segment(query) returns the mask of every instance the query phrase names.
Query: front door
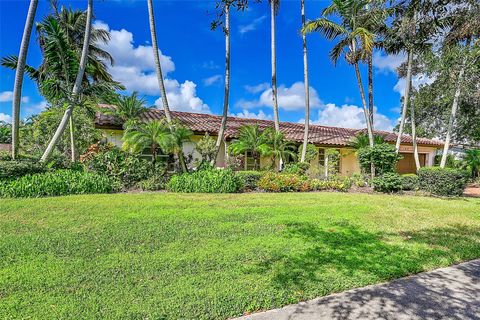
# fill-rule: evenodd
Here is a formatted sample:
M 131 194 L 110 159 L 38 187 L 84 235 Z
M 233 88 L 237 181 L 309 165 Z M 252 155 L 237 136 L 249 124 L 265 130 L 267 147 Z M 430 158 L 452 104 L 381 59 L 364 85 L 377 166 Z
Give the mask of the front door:
M 397 171 L 399 174 L 416 173 L 416 169 L 414 157 L 413 153 L 400 153 L 403 158 L 397 163 Z M 426 154 L 419 154 L 419 158 L 421 167 L 424 167 L 426 162 Z

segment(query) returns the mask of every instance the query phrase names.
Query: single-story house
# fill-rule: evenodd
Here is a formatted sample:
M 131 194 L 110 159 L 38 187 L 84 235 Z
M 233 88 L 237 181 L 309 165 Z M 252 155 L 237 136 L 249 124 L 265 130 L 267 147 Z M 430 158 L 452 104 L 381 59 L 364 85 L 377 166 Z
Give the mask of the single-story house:
M 349 145 L 351 139 L 361 132 L 365 132 L 365 129 L 353 129 L 315 125 L 310 125 L 309 136 L 309 142 L 315 145 L 319 150 L 317 158 L 313 160 L 311 164 L 323 165 L 325 160 L 325 150 L 331 148 L 338 149 L 340 153 L 338 172 L 343 175 L 350 175 L 356 172 L 360 172 L 360 167 L 353 149 Z M 194 132 L 191 142 L 184 143 L 184 154 L 192 154 L 194 159 L 200 157 L 195 148 L 195 144 L 207 133 L 213 137 L 217 136 L 221 121 L 221 116 L 215 115 L 186 112 L 172 111 L 172 117 Z M 216 160 L 216 167 L 226 167 L 228 155 L 226 151 L 229 144 L 236 138 L 241 127 L 247 125 L 257 125 L 262 129 L 269 127 L 274 128 L 274 121 L 234 117 L 228 117 L 226 130 L 220 152 Z M 116 117 L 98 112 L 95 121 L 95 126 L 103 131 L 107 141 L 121 147 L 123 133 L 121 120 Z M 417 140 L 421 166 L 433 166 L 435 153 L 444 146 L 442 141 L 421 138 Z M 399 162 L 397 168 L 399 173 L 412 173 L 416 172 L 413 154 L 413 148 L 411 136 L 403 134 L 400 153 L 404 157 Z M 284 134 L 285 138 L 300 145 L 303 141 L 304 125 L 300 123 L 280 122 L 280 129 Z M 141 121 L 146 122 L 164 118 L 164 111 L 152 108 L 141 115 Z M 382 135 L 387 143 L 395 144 L 397 137 L 396 133 L 375 130 L 375 134 Z M 250 169 L 253 164 L 247 153 L 244 163 L 246 169 Z M 270 159 L 261 159 L 260 166 L 266 166 L 271 163 Z M 99 105 L 105 108 L 113 108 L 113 106 L 105 105 Z

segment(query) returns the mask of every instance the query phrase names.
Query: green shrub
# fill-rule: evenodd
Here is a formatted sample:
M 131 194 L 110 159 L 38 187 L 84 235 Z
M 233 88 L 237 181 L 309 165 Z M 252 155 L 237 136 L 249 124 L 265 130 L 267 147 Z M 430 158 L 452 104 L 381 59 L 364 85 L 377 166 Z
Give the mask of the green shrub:
M 310 168 L 310 164 L 306 162 L 297 162 L 295 163 L 289 163 L 285 165 L 282 171 L 283 173 L 290 174 L 295 174 L 302 175 L 306 174 L 306 171 Z
M 60 170 L 56 171 L 23 176 L 15 180 L 8 180 L 0 181 L 0 197 L 34 197 L 57 196 L 75 194 L 100 193 L 109 193 L 114 191 L 111 180 L 107 176 L 91 173 L 68 170 Z
M 419 177 L 415 174 L 405 174 L 401 175 L 402 186 L 402 190 L 418 190 L 419 188 Z
M 169 178 L 165 175 L 154 174 L 148 178 L 139 182 L 138 185 L 139 188 L 145 191 L 154 191 L 163 190 L 167 187 L 166 186 L 168 179 Z
M 241 189 L 244 191 L 249 191 L 254 190 L 257 188 L 257 184 L 261 177 L 265 174 L 264 172 L 254 171 L 239 171 L 234 174 L 240 178 L 242 185 Z
M 316 146 L 310 143 L 306 145 L 307 146 L 305 158 L 305 162 L 308 163 L 309 163 L 314 160 L 317 156 L 318 154 L 318 150 Z M 301 156 L 303 148 L 303 144 L 301 144 L 298 148 L 298 156 L 297 156 L 300 161 L 301 157 Z
M 396 192 L 402 189 L 402 180 L 400 176 L 396 173 L 386 173 L 382 175 L 374 178 L 372 181 L 373 186 L 375 191 L 377 191 L 387 193 Z
M 257 184 L 258 188 L 265 191 L 274 192 L 283 192 L 300 191 L 302 188 L 302 191 L 309 191 L 307 190 L 303 190 L 305 186 L 302 186 L 307 179 L 297 174 L 288 173 L 284 173 L 268 172 L 259 180 Z
M 419 168 L 418 175 L 420 188 L 433 194 L 443 196 L 462 196 L 469 178 L 469 173 L 463 170 L 448 168 L 430 167 Z
M 0 179 L 13 179 L 21 177 L 30 174 L 41 173 L 47 171 L 48 168 L 45 166 L 36 162 L 26 161 L 0 161 Z
M 373 162 L 375 169 L 375 173 L 378 177 L 386 173 L 392 173 L 396 171 L 397 162 L 403 157 L 395 152 L 395 146 L 385 143 L 377 144 L 372 147 L 368 147 L 360 148 L 357 152 L 357 157 L 361 167 L 364 172 L 370 173 L 371 169 L 371 163 Z
M 183 192 L 190 193 L 194 192 L 205 193 L 234 193 L 239 191 L 242 186 L 241 180 L 231 169 L 207 169 L 205 170 L 201 170 L 191 173 L 186 173 L 172 176 L 167 185 L 167 190 L 175 192 Z
M 365 176 L 360 173 L 353 173 L 350 179 L 351 179 L 352 184 L 354 184 L 358 187 L 364 187 L 368 186 L 368 180 Z

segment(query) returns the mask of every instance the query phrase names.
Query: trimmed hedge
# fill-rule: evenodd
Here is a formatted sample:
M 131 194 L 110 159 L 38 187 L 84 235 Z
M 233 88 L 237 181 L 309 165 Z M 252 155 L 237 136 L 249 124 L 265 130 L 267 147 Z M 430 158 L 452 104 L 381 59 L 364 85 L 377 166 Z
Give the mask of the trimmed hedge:
M 379 177 L 375 177 L 372 181 L 373 186 L 375 191 L 386 193 L 399 192 L 402 188 L 402 180 L 400 176 L 396 173 L 385 173 Z
M 178 175 L 174 175 L 168 183 L 166 188 L 170 191 L 177 192 L 191 193 L 195 192 L 202 193 L 236 193 L 242 188 L 242 180 L 230 169 L 208 169 L 206 170 L 202 170 L 191 173 L 186 173 Z
M 469 175 L 467 171 L 449 168 L 431 167 L 426 167 L 418 169 L 419 184 L 420 188 L 433 194 L 443 196 L 461 196 L 465 189 L 468 181 Z
M 412 190 L 414 191 L 419 189 L 419 177 L 415 174 L 405 174 L 401 175 L 402 190 L 406 190 L 407 191 Z
M 258 182 L 265 173 L 264 172 L 254 171 L 239 171 L 235 173 L 237 177 L 239 177 L 242 183 L 242 185 L 241 189 L 244 191 L 251 191 L 257 189 L 257 184 Z
M 69 170 L 59 170 L 55 171 L 24 176 L 15 180 L 8 180 L 0 181 L 0 197 L 10 197 L 14 198 L 23 197 L 35 197 L 58 196 L 76 194 L 105 193 L 109 193 L 113 191 L 112 182 L 108 177 L 92 173 Z
M 14 179 L 30 174 L 42 173 L 47 171 L 47 167 L 41 164 L 35 162 L 27 161 L 0 161 L 0 179 Z

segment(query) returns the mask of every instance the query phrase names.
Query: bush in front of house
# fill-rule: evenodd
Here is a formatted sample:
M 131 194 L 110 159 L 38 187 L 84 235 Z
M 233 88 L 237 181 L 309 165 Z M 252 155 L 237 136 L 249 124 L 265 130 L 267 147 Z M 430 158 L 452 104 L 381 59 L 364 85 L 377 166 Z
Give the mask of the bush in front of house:
M 256 189 L 257 189 L 257 184 L 258 182 L 265 173 L 264 172 L 254 171 L 238 171 L 234 173 L 237 174 L 235 175 L 241 179 L 242 185 L 241 190 L 244 191 L 252 191 Z
M 40 173 L 44 172 L 48 170 L 48 168 L 42 164 L 36 162 L 24 160 L 18 161 L 9 160 L 11 161 L 0 161 L 0 180 L 5 179 L 15 179 L 26 175 Z
M 175 192 L 194 193 L 194 192 L 203 193 L 236 193 L 242 188 L 242 180 L 230 169 L 205 169 L 189 173 L 185 173 L 172 176 L 167 185 L 167 190 Z
M 375 177 L 372 181 L 373 186 L 375 191 L 386 193 L 399 192 L 402 188 L 402 180 L 400 176 L 396 173 L 395 173 L 387 172 L 389 173 L 384 173 L 383 175 Z
M 409 191 L 415 191 L 419 189 L 419 177 L 415 174 L 404 174 L 402 175 L 401 176 L 402 186 L 402 190 Z
M 287 173 L 268 172 L 258 181 L 257 186 L 258 188 L 264 191 L 271 192 L 288 192 L 303 191 L 309 191 L 307 190 L 302 190 L 305 189 L 304 183 L 307 179 L 304 177 L 297 174 Z
M 371 163 L 373 162 L 375 169 L 375 173 L 378 177 L 386 173 L 392 173 L 396 171 L 397 162 L 403 157 L 395 152 L 395 146 L 385 143 L 380 143 L 382 144 L 377 144 L 372 147 L 366 147 L 358 149 L 357 153 L 357 157 L 363 172 L 370 173 L 371 169 Z
M 106 176 L 93 173 L 83 172 L 72 170 L 59 170 L 49 172 L 26 175 L 15 180 L 6 180 L 0 181 L 0 197 L 10 197 L 14 198 L 25 197 L 35 197 L 58 196 L 76 194 L 107 193 L 113 192 L 112 182 L 110 178 Z
M 451 168 L 429 167 L 425 167 L 418 170 L 419 184 L 420 188 L 433 194 L 443 196 L 461 196 L 465 189 L 468 181 L 469 175 L 467 171 Z
M 146 191 L 153 191 L 164 190 L 166 187 L 168 180 L 168 176 L 161 174 L 153 174 L 148 178 L 139 182 L 138 181 L 138 186 L 141 190 Z
M 305 175 L 307 171 L 310 167 L 310 164 L 306 162 L 297 162 L 293 163 L 289 163 L 285 165 L 282 171 L 282 173 L 288 174 L 292 174 Z
M 352 186 L 353 182 L 351 178 L 345 177 L 334 177 L 328 180 L 320 179 L 313 179 L 309 180 L 310 186 L 310 191 L 316 191 L 331 190 L 345 192 L 349 190 Z

